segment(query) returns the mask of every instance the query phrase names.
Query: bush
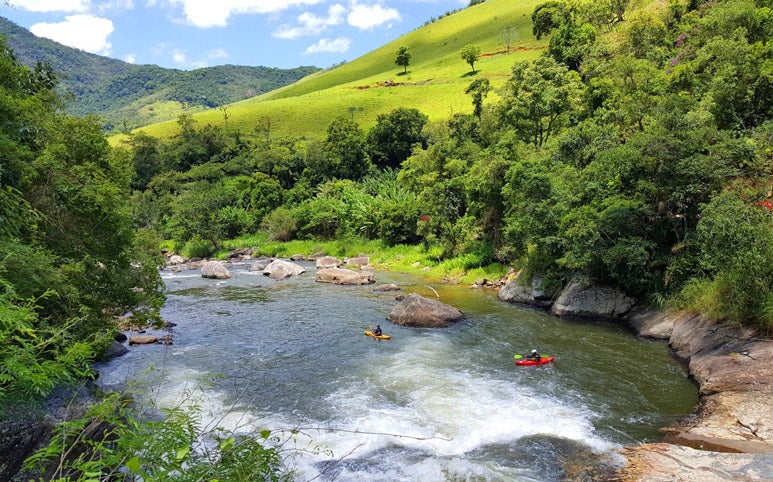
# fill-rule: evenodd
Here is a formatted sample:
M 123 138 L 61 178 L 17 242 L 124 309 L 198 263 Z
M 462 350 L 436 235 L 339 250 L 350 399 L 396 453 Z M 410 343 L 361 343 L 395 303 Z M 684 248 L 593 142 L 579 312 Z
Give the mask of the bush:
M 283 242 L 289 241 L 293 239 L 297 230 L 296 221 L 291 211 L 284 207 L 279 207 L 264 217 L 262 225 L 268 234 L 268 238 L 272 240 Z
M 198 237 L 194 237 L 192 240 L 187 241 L 179 251 L 183 255 L 190 258 L 206 258 L 212 255 L 213 251 L 213 244 Z

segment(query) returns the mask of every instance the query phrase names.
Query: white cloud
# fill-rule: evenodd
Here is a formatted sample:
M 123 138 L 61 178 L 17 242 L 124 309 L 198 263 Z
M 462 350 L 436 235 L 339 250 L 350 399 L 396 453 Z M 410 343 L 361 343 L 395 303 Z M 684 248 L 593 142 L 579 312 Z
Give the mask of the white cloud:
M 319 4 L 322 0 L 195 0 L 167 0 L 171 6 L 182 6 L 186 23 L 202 28 L 217 27 L 223 27 L 227 25 L 230 16 L 240 14 L 263 14 L 277 12 L 294 6 Z
M 353 3 L 351 7 L 351 11 L 347 17 L 347 20 L 349 24 L 362 30 L 367 30 L 391 21 L 397 21 L 401 20 L 398 10 L 391 8 L 386 8 L 379 4 L 365 5 L 357 3 Z
M 350 39 L 340 37 L 335 39 L 329 39 L 327 38 L 321 39 L 315 44 L 308 47 L 303 53 L 304 55 L 320 53 L 343 53 L 348 51 L 351 41 Z
M 343 18 L 346 11 L 345 7 L 339 4 L 336 4 L 329 7 L 327 17 L 321 17 L 308 12 L 305 12 L 298 16 L 298 22 L 300 25 L 296 27 L 285 25 L 280 26 L 272 35 L 277 38 L 290 39 L 295 39 L 302 36 L 318 35 L 331 26 L 337 25 L 343 22 Z
M 208 53 L 207 57 L 212 60 L 228 58 L 230 56 L 226 50 L 222 49 L 214 49 Z
M 174 62 L 178 64 L 183 65 L 187 63 L 187 58 L 186 54 L 182 51 L 178 50 L 174 50 L 172 53 L 172 58 Z
M 18 7 L 33 12 L 87 12 L 91 4 L 90 0 L 9 0 L 9 5 L 13 7 Z
M 123 59 L 124 61 L 131 64 L 135 64 L 136 62 L 136 55 L 134 54 L 128 54 L 123 57 Z
M 195 69 L 209 66 L 209 60 L 219 60 L 231 56 L 223 49 L 214 49 L 208 52 L 204 59 L 190 59 L 185 51 L 180 49 L 174 49 L 170 51 L 166 50 L 166 46 L 157 44 L 155 52 L 158 55 L 170 55 L 173 61 L 179 68 L 186 69 Z
M 111 0 L 109 1 L 104 1 L 95 6 L 97 12 L 107 12 L 117 10 L 130 10 L 134 9 L 134 0 Z
M 45 37 L 65 45 L 100 55 L 109 55 L 111 47 L 108 37 L 114 30 L 113 22 L 109 19 L 88 15 L 71 15 L 65 17 L 64 21 L 56 23 L 38 23 L 31 26 L 29 30 L 34 34 L 40 37 Z

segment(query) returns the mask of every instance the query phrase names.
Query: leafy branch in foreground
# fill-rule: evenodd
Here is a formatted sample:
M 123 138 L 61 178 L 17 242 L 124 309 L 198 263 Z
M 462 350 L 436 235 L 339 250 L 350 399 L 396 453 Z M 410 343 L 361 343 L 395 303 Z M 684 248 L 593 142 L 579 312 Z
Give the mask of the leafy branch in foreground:
M 5 293 L 0 293 L 0 344 L 4 348 L 0 352 L 0 407 L 5 407 L 10 400 L 30 400 L 49 394 L 57 384 L 74 381 L 77 377 L 89 377 L 92 373 L 90 362 L 94 355 L 92 346 L 82 342 L 68 342 L 66 334 L 70 326 L 58 329 L 51 327 L 41 326 L 35 309 L 29 301 L 27 305 L 14 304 L 11 299 L 13 293 L 11 288 L 0 278 L 0 289 L 4 289 Z
M 49 444 L 26 461 L 25 468 L 35 474 L 36 480 L 62 482 L 112 480 L 120 476 L 127 480 L 159 481 L 250 480 L 283 481 L 292 479 L 292 473 L 283 466 L 280 439 L 269 430 L 243 435 L 228 433 L 220 427 L 211 428 L 200 426 L 200 406 L 190 402 L 171 408 L 161 409 L 159 416 L 152 419 L 141 416 L 141 409 L 132 401 L 114 392 L 108 395 L 99 403 L 91 407 L 83 417 L 62 423 L 57 427 Z

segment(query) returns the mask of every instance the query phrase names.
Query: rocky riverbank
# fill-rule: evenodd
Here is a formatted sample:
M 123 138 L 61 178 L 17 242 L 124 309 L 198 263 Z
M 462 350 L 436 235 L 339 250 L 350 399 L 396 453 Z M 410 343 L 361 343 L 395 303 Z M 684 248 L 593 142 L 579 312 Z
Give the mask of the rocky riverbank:
M 662 443 L 646 444 L 625 448 L 623 452 L 628 462 L 619 475 L 621 481 L 692 481 L 701 482 L 743 480 L 773 480 L 773 340 L 757 337 L 753 331 L 710 321 L 701 315 L 679 312 L 643 312 L 626 318 L 641 336 L 667 340 L 677 356 L 688 362 L 690 374 L 698 385 L 701 397 L 698 408 L 690 419 L 668 431 Z

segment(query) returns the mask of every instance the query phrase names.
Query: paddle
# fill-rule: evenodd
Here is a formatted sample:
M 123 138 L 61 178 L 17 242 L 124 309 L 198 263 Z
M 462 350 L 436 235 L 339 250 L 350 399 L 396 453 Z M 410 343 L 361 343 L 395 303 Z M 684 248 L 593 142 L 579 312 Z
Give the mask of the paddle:
M 524 355 L 519 354 L 515 354 L 514 357 L 515 359 L 519 359 L 524 358 Z M 539 356 L 541 359 L 550 358 L 550 355 L 544 354 Z

